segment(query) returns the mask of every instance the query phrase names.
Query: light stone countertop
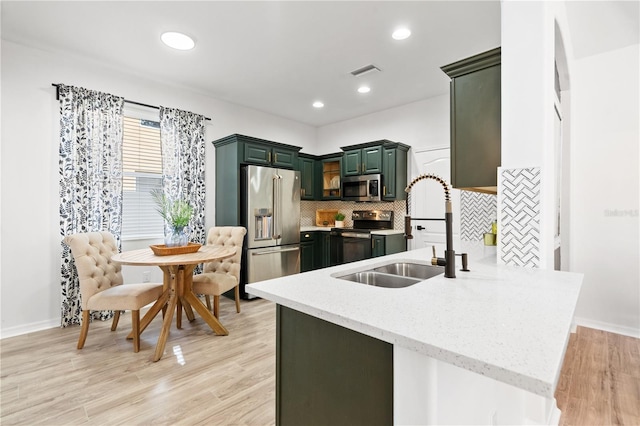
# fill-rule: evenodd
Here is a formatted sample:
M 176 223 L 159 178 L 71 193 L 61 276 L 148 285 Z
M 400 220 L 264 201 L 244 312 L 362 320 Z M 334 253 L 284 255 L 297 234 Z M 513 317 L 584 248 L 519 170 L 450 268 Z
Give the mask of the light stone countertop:
M 448 279 L 441 275 L 404 288 L 382 288 L 340 279 L 333 277 L 368 269 L 395 261 L 414 261 L 428 264 L 432 250 L 427 248 L 390 255 L 250 284 L 246 288 L 249 293 L 327 321 L 503 382 L 545 397 L 553 397 L 561 369 L 583 276 L 582 274 L 499 265 L 495 265 L 495 257 L 473 257 L 474 249 L 469 255 L 469 272 L 456 271 L 457 279 Z M 478 245 L 475 251 L 486 255 L 487 251 Z M 461 265 L 457 257 L 457 270 Z

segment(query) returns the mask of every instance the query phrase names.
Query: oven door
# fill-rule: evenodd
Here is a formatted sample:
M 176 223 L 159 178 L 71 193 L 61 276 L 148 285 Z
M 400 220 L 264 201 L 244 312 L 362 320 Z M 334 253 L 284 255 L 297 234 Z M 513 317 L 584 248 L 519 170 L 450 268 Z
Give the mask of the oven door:
M 330 236 L 330 265 L 333 266 L 370 258 L 371 256 L 371 236 L 367 233 L 363 233 L 343 231 L 331 231 Z

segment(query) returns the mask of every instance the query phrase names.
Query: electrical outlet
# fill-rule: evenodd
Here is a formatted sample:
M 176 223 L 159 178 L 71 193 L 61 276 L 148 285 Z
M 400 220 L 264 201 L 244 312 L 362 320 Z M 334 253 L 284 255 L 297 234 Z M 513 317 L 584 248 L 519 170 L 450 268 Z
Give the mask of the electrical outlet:
M 142 281 L 143 283 L 147 283 L 150 282 L 150 272 L 148 271 L 144 271 L 142 275 Z

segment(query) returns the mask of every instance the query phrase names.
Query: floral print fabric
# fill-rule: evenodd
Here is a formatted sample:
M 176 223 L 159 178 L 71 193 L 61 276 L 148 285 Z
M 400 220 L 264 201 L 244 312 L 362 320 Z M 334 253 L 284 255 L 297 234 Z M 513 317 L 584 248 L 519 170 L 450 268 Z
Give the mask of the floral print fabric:
M 75 233 L 107 230 L 115 236 L 119 250 L 122 220 L 122 160 L 123 114 L 124 98 L 77 87 L 60 85 L 58 89 L 60 104 L 60 135 L 59 158 L 60 190 L 60 227 L 61 237 Z M 78 279 L 70 249 L 62 242 L 61 282 L 62 290 L 61 327 L 81 323 L 81 299 Z M 94 313 L 94 318 L 109 319 L 113 313 L 109 311 Z
M 172 108 L 160 107 L 160 133 L 162 149 L 163 173 L 163 190 L 165 195 L 172 200 L 182 199 L 188 201 L 194 210 L 193 216 L 189 225 L 190 231 L 189 241 L 206 244 L 205 210 L 205 116 Z M 199 265 L 194 272 L 200 273 Z

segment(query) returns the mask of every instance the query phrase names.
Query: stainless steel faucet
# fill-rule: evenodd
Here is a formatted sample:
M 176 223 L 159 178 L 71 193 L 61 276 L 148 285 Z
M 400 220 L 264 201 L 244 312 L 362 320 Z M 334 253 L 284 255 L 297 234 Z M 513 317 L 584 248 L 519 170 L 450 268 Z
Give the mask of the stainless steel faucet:
M 445 221 L 446 235 L 446 246 L 444 258 L 440 258 L 436 256 L 435 246 L 433 248 L 433 256 L 431 261 L 433 265 L 445 266 L 445 277 L 450 278 L 455 278 L 455 252 L 453 248 L 452 217 L 452 206 L 450 198 L 450 188 L 446 181 L 437 175 L 431 174 L 422 174 L 412 180 L 410 184 L 406 187 L 407 197 L 405 223 L 405 239 L 413 239 L 411 231 L 411 221 Z M 438 218 L 413 218 L 410 216 L 411 194 L 412 187 L 418 182 L 427 179 L 432 179 L 437 181 L 443 186 L 445 194 L 445 215 L 444 219 Z M 462 253 L 462 271 L 468 271 L 467 264 L 467 253 Z

